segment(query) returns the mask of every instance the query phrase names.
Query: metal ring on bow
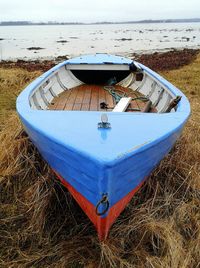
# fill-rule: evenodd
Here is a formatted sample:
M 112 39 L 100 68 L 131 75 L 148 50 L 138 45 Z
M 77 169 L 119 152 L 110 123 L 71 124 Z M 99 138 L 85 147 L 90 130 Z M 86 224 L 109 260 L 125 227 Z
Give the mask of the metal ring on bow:
M 96 213 L 98 216 L 102 216 L 103 215 L 108 211 L 109 207 L 109 203 L 107 194 L 103 194 L 102 199 L 97 203 L 96 208 Z M 105 209 L 101 212 L 98 211 L 99 207 L 101 204 L 105 204 Z

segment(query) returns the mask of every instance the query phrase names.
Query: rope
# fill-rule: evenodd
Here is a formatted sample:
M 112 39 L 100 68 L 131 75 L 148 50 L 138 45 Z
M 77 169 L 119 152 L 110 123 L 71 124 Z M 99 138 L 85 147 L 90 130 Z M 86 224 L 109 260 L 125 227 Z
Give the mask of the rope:
M 124 92 L 121 93 L 123 94 L 117 93 L 117 92 L 114 86 L 104 86 L 104 88 L 108 93 L 109 91 L 109 94 L 113 96 L 117 104 L 119 102 L 122 97 L 126 97 L 126 93 Z M 122 92 L 120 91 L 118 90 L 118 92 Z
M 112 95 L 116 102 L 117 104 L 121 99 L 123 97 L 128 97 L 128 96 L 125 92 L 120 90 L 116 90 L 114 86 L 104 86 L 104 91 L 105 89 L 108 93 L 109 92 L 110 95 Z M 132 98 L 132 101 L 136 100 L 140 100 L 145 102 L 149 100 L 147 97 L 141 96 L 140 97 L 136 97 Z M 118 93 L 118 92 L 122 92 L 123 93 Z

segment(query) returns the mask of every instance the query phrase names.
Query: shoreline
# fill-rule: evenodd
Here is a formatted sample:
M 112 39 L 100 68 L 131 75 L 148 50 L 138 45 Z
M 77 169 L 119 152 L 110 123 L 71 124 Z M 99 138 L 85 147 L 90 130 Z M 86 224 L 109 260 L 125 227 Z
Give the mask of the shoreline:
M 130 58 L 139 62 L 143 64 L 156 71 L 170 70 L 177 69 L 192 62 L 200 51 L 200 49 L 189 49 L 187 48 L 182 50 L 178 49 L 174 49 L 169 51 L 161 52 L 156 52 L 141 54 L 135 53 L 131 54 Z M 21 68 L 31 72 L 36 71 L 40 71 L 44 72 L 48 70 L 57 64 L 69 58 L 66 56 L 59 56 L 54 59 L 48 60 L 47 59 L 29 60 L 19 59 L 15 61 L 10 60 L 6 61 L 6 60 L 0 62 L 0 68 Z
M 97 25 L 124 24 L 139 24 L 150 23 L 148 24 L 157 23 L 196 23 L 200 22 L 200 18 L 184 18 L 182 19 L 145 19 L 141 20 L 115 21 L 110 21 L 82 22 L 79 21 L 75 22 L 64 22 L 52 21 L 48 22 L 42 21 L 43 22 L 25 21 L 0 21 L 0 26 L 44 26 L 65 25 L 63 26 L 70 25 Z

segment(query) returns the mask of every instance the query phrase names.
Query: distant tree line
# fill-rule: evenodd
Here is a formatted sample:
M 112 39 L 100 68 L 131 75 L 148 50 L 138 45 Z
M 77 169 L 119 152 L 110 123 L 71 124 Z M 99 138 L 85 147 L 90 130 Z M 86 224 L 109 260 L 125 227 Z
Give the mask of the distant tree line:
M 4 21 L 0 22 L 0 26 L 15 26 L 34 25 L 78 25 L 105 24 L 124 24 L 143 23 L 177 23 L 196 22 L 200 22 L 200 18 L 193 18 L 191 19 L 172 19 L 154 20 L 145 20 L 133 21 L 115 22 L 105 22 L 107 21 L 101 22 L 88 23 L 74 22 L 54 22 L 50 21 L 46 22 L 39 22 L 21 21 Z

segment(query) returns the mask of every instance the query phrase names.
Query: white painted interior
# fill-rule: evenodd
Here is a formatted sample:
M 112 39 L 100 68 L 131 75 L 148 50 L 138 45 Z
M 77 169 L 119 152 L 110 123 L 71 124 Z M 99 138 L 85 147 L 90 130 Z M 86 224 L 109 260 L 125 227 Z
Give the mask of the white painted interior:
M 123 65 L 119 64 L 107 64 L 107 63 L 103 65 L 97 64 L 72 64 L 66 65 L 66 69 L 71 70 L 92 70 L 90 69 L 95 70 L 129 70 L 129 65 L 121 64 Z
M 80 85 L 84 83 L 76 78 L 70 70 L 75 69 L 83 69 L 85 68 L 89 70 L 95 68 L 93 67 L 103 70 L 120 70 L 127 70 L 128 65 L 116 65 L 112 64 L 98 65 L 92 65 L 84 64 L 82 65 L 68 65 L 61 67 L 58 71 L 54 72 L 33 91 L 29 98 L 30 105 L 32 109 L 38 109 L 43 110 L 48 109 L 49 104 L 52 102 L 55 97 L 66 90 L 68 90 Z M 159 113 L 165 112 L 170 103 L 175 97 L 170 91 L 155 78 L 151 76 L 145 72 L 143 72 L 143 77 L 141 81 L 137 81 L 137 76 L 135 72 L 132 72 L 124 79 L 118 83 L 120 85 L 124 87 L 130 87 L 133 91 L 137 91 L 143 94 L 151 100 L 153 105 L 154 105 Z M 172 112 L 175 111 L 173 108 Z

